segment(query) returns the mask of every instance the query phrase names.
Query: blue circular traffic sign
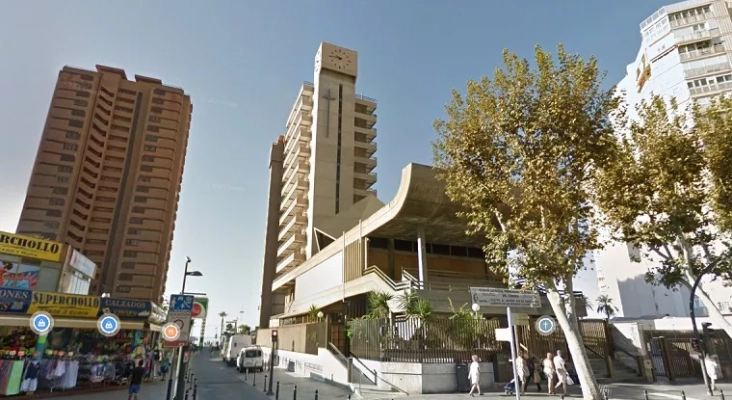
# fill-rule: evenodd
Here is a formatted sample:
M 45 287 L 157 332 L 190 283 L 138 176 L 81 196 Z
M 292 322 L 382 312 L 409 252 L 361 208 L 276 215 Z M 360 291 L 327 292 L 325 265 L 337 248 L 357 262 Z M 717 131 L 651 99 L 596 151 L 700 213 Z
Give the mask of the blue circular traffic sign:
M 553 334 L 556 330 L 557 324 L 554 318 L 550 316 L 546 315 L 537 319 L 535 327 L 539 334 L 546 336 Z
M 115 314 L 107 313 L 100 316 L 97 322 L 98 331 L 103 335 L 107 337 L 111 337 L 117 335 L 121 328 L 121 321 Z
M 31 316 L 30 321 L 30 326 L 33 332 L 41 336 L 47 335 L 53 328 L 54 324 L 54 320 L 52 316 L 47 312 L 43 311 L 38 311 Z

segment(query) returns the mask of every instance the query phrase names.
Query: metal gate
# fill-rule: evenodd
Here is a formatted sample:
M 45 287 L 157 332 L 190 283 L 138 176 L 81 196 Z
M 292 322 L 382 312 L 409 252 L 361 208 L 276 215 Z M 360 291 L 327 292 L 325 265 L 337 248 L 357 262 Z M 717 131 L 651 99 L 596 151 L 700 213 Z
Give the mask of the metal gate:
M 666 369 L 664 360 L 665 358 L 665 342 L 663 337 L 653 337 L 646 341 L 647 351 L 652 361 L 654 376 L 660 376 L 664 377 L 669 378 Z

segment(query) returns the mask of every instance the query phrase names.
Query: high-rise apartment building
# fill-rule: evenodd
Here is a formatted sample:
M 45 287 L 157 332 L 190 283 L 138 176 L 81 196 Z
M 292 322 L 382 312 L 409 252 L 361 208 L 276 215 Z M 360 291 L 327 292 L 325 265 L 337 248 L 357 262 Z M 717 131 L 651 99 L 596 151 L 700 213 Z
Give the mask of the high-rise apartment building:
M 60 71 L 36 158 L 17 232 L 68 243 L 100 266 L 89 293 L 108 293 L 114 297 L 161 300 L 164 292 L 191 120 L 192 106 L 190 98 L 182 89 L 165 85 L 158 79 L 135 75 L 135 81 L 128 80 L 124 70 L 98 65 L 95 72 L 66 66 Z
M 265 249 L 264 272 L 260 326 L 268 326 L 270 316 L 283 311 L 285 294 L 271 292 L 272 279 L 293 269 L 325 247 L 345 230 L 351 228 L 354 218 L 358 220 L 355 204 L 366 204 L 369 198 L 375 198 L 376 192 L 372 187 L 376 181 L 375 166 L 376 138 L 376 100 L 356 93 L 358 52 L 326 43 L 321 43 L 314 62 L 314 82 L 303 82 L 288 118 L 284 135 L 273 145 L 270 161 L 270 189 Z
M 664 6 L 642 22 L 640 28 L 642 43 L 635 61 L 627 67 L 626 76 L 618 83 L 617 88 L 625 93 L 632 117 L 636 117 L 635 106 L 654 95 L 676 98 L 680 107 L 686 108 L 692 100 L 703 106 L 715 96 L 729 94 L 732 90 L 732 4 L 723 0 L 691 0 Z M 650 260 L 632 261 L 641 255 L 637 248 L 624 244 L 618 243 L 596 253 L 595 259 L 600 292 L 609 296 L 619 311 L 615 315 L 629 317 L 652 316 L 687 316 L 689 291 L 683 287 L 676 291 L 669 290 L 663 287 L 649 285 L 645 282 L 644 273 L 653 266 Z M 722 313 L 732 313 L 732 292 L 722 287 L 721 281 L 705 282 L 705 288 Z M 698 299 L 696 315 L 704 315 L 707 311 Z

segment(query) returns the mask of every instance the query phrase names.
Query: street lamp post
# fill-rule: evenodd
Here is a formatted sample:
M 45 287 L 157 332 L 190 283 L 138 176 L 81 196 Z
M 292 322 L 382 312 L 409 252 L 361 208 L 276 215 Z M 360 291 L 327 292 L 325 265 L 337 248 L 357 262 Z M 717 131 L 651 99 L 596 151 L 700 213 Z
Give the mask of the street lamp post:
M 478 319 L 479 317 L 480 305 L 476 303 L 473 303 L 471 307 L 474 313 L 475 319 Z
M 183 362 L 183 356 L 188 346 L 186 345 L 178 347 L 178 355 L 176 365 L 176 376 L 177 382 L 176 399 L 180 400 L 185 387 L 184 373 L 185 369 L 185 365 Z M 186 257 L 186 261 L 184 271 L 184 275 L 180 294 L 184 296 L 187 278 L 189 276 L 199 277 L 204 275 L 199 271 L 189 271 L 188 269 L 191 262 L 190 257 Z M 166 399 L 167 400 L 171 398 L 173 382 L 171 373 L 169 376 Z

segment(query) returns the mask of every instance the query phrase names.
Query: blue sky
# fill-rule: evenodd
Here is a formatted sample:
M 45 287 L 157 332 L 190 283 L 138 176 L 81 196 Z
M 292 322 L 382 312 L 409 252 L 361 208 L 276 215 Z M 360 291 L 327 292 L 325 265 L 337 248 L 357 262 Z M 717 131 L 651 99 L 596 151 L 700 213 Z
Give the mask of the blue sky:
M 510 0 L 370 0 L 252 1 L 248 0 L 174 1 L 3 0 L 0 4 L 0 134 L 5 169 L 0 176 L 0 230 L 15 230 L 58 69 L 66 65 L 92 69 L 97 63 L 124 68 L 129 76 L 139 74 L 161 78 L 167 84 L 183 87 L 192 97 L 194 112 L 168 286 L 175 291 L 180 285 L 185 256 L 193 258 L 192 266 L 206 276 L 189 280 L 188 290 L 210 293 L 212 315 L 225 311 L 256 325 L 260 292 L 269 146 L 283 130 L 301 81 L 312 81 L 312 60 L 321 40 L 359 51 L 358 91 L 378 99 L 378 188 L 382 200 L 388 201 L 395 194 L 401 169 L 410 162 L 431 163 L 432 120 L 441 117 L 452 88 L 463 89 L 467 80 L 490 74 L 501 64 L 501 50 L 507 48 L 528 57 L 536 44 L 552 49 L 561 41 L 570 51 L 598 57 L 611 85 L 620 79 L 640 47 L 639 23 L 665 3 L 660 0 Z M 218 327 L 218 317 L 210 317 L 210 324 Z

